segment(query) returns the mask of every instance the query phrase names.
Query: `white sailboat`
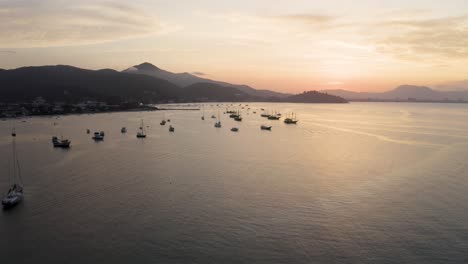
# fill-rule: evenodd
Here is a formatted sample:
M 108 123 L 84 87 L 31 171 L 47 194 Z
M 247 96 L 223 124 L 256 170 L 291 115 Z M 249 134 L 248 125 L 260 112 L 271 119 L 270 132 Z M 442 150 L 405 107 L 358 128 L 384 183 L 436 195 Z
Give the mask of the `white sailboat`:
M 141 121 L 141 124 L 138 132 L 137 133 L 136 137 L 139 138 L 146 138 L 145 127 L 144 128 L 143 118 Z
M 165 125 L 166 123 L 165 117 L 165 113 L 163 113 L 163 118 L 161 122 L 160 121 L 160 125 Z
M 221 128 L 221 123 L 219 113 L 219 109 L 218 112 L 218 119 L 216 120 L 218 120 L 215 124 L 214 126 L 217 128 Z
M 13 157 L 13 169 L 9 176 L 10 187 L 7 193 L 2 200 L 2 204 L 4 208 L 15 206 L 23 200 L 23 185 L 21 175 L 19 162 L 16 149 L 16 143 L 15 139 L 16 137 L 16 133 L 12 133 L 13 138 L 12 143 L 13 154 L 12 159 Z
M 201 119 L 201 120 L 205 120 L 205 116 L 204 105 L 202 105 L 202 109 L 203 113 Z

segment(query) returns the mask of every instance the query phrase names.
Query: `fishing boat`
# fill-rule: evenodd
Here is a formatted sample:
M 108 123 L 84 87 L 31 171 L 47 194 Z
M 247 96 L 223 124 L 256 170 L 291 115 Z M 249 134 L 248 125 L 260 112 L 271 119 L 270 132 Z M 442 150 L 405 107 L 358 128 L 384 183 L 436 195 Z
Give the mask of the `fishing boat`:
M 62 139 L 64 138 L 59 139 L 58 137 L 54 136 L 53 135 L 52 140 L 53 146 L 57 148 L 69 148 L 71 143 L 71 141 L 67 139 Z
M 146 138 L 145 127 L 144 128 L 143 118 L 141 121 L 141 126 L 140 124 L 139 131 L 137 133 L 136 137 L 139 138 Z
M 232 130 L 230 131 L 234 132 L 238 132 L 240 130 L 238 128 L 234 127 L 230 129 Z
M 24 193 L 23 192 L 23 185 L 20 170 L 20 166 L 17 154 L 16 147 L 16 140 L 15 142 L 16 133 L 11 132 L 13 138 L 12 143 L 13 157 L 12 155 L 13 161 L 13 169 L 9 176 L 10 187 L 7 193 L 2 200 L 2 204 L 4 208 L 9 208 L 15 206 L 23 200 Z
M 268 116 L 268 119 L 271 120 L 279 120 L 280 118 L 280 116 L 275 115 L 272 115 Z
M 91 138 L 96 141 L 100 141 L 104 140 L 104 137 L 105 135 L 103 131 L 99 132 L 94 132 L 94 136 Z
M 121 133 L 127 133 L 127 131 L 126 127 L 122 127 L 121 129 Z
M 284 123 L 289 124 L 296 124 L 298 121 L 294 113 L 291 113 L 286 119 L 285 117 Z
M 175 130 L 173 126 L 171 124 L 169 127 L 169 132 L 174 132 Z
M 262 125 L 261 128 L 261 130 L 270 130 L 271 131 L 272 126 L 268 126 Z

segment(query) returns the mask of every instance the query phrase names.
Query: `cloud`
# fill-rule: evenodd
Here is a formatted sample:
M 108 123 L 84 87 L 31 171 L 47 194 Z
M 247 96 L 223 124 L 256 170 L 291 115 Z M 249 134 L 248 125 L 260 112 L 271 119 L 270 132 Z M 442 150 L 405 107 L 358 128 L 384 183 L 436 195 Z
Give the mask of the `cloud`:
M 16 54 L 16 51 L 10 50 L 0 50 L 0 54 L 4 54 L 11 55 Z
M 457 17 L 449 17 L 433 19 L 405 20 L 393 20 L 382 22 L 374 28 L 374 32 L 379 29 L 387 34 L 384 36 L 379 36 L 376 40 L 377 50 L 383 53 L 387 53 L 399 58 L 409 60 L 440 59 L 438 60 L 449 59 L 464 59 L 468 58 L 468 16 L 461 16 Z
M 460 81 L 455 81 L 438 84 L 433 87 L 435 87 L 442 90 L 467 90 L 468 88 L 468 80 L 462 80 Z
M 345 43 L 348 47 L 353 46 L 372 47 L 375 52 L 389 55 L 397 59 L 415 61 L 423 61 L 441 64 L 446 60 L 462 60 L 468 58 L 468 15 L 448 17 L 431 18 L 429 12 L 417 11 L 417 15 L 415 10 L 404 12 L 396 13 L 391 16 L 385 15 L 359 19 L 342 16 L 332 16 L 321 14 L 310 13 L 292 14 L 274 17 L 279 21 L 286 22 L 300 23 L 305 27 L 295 27 L 294 30 L 303 30 L 303 36 L 320 36 L 325 41 L 336 43 L 340 42 Z M 413 14 L 413 19 L 407 14 Z
M 337 18 L 331 16 L 319 14 L 317 14 L 299 13 L 301 14 L 291 14 L 279 16 L 274 17 L 277 19 L 293 21 L 309 24 L 314 24 L 318 25 L 329 24 L 335 21 L 336 19 Z
M 192 74 L 200 76 L 205 76 L 206 74 L 202 72 L 200 72 L 194 71 L 196 72 L 192 72 Z
M 86 2 L 79 4 L 64 4 L 59 1 L 45 0 L 43 1 L 23 1 L 4 3 L 0 3 L 0 33 L 2 37 L 0 41 L 0 48 L 17 48 L 63 46 L 92 44 L 153 34 L 163 30 L 158 19 L 146 13 L 141 9 L 128 4 L 120 4 L 113 2 Z

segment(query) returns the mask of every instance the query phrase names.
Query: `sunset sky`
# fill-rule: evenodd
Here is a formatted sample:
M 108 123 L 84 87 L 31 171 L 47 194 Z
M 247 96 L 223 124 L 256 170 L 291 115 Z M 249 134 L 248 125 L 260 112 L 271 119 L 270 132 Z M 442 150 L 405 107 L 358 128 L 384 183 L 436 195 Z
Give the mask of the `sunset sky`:
M 303 0 L 276 1 L 256 0 L 221 1 L 217 0 L 173 1 L 140 0 L 132 1 L 90 1 L 40 0 L 36 1 L 0 0 L 0 68 L 8 69 L 31 65 L 67 64 L 90 69 L 110 68 L 120 70 L 147 61 L 172 72 L 195 72 L 207 78 L 251 85 L 256 88 L 293 92 L 315 89 L 346 89 L 358 91 L 377 91 L 389 89 L 401 84 L 410 84 L 457 88 L 468 78 L 468 0 L 331 0 L 325 1 Z

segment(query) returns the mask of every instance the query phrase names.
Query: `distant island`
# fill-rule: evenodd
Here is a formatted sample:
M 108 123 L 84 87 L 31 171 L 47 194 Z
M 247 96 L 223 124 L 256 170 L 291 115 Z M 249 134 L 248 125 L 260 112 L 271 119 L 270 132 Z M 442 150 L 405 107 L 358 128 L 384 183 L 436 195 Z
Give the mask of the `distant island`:
M 442 91 L 423 86 L 407 85 L 402 85 L 390 91 L 382 92 L 357 92 L 344 90 L 340 89 L 336 90 L 322 90 L 321 92 L 326 94 L 335 95 L 344 98 L 349 101 L 370 102 L 429 102 L 452 103 L 468 103 L 468 91 L 464 90 L 450 91 Z
M 109 111 L 156 110 L 149 105 L 168 103 L 219 102 L 286 102 L 309 103 L 347 103 L 347 100 L 335 95 L 312 91 L 294 95 L 265 90 L 258 90 L 245 85 L 237 85 L 201 78 L 188 73 L 173 73 L 162 70 L 149 63 L 142 63 L 121 72 L 109 69 L 97 70 L 88 70 L 66 65 L 25 67 L 9 70 L 0 70 L 0 116 L 6 117 L 21 115 L 36 115 L 103 112 Z

